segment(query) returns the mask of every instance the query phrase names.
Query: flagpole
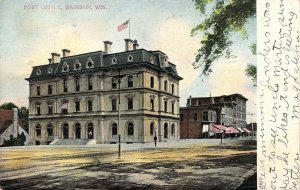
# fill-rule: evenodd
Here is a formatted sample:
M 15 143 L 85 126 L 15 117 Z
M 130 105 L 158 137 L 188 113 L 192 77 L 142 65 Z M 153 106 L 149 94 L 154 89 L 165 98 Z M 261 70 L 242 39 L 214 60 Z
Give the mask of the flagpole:
M 129 20 L 129 40 L 130 38 L 130 18 Z

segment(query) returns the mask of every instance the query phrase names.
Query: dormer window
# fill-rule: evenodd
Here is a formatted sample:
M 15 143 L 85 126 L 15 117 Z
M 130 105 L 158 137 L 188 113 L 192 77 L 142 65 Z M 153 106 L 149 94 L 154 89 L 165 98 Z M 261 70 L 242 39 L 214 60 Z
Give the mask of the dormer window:
M 90 58 L 92 57 L 89 57 L 86 63 L 86 67 L 89 68 L 93 68 L 94 67 L 94 63 L 92 59 Z
M 168 62 L 168 57 L 166 55 L 164 58 L 164 63 L 167 64 Z
M 41 74 L 41 70 L 39 69 L 37 69 L 36 74 L 36 75 L 40 75 Z
M 76 60 L 74 67 L 74 70 L 80 70 L 81 68 L 81 62 L 80 64 L 79 60 Z
M 89 68 L 93 67 L 93 63 L 92 62 L 88 62 L 87 65 L 88 69 Z
M 114 57 L 112 59 L 112 64 L 116 64 L 117 63 L 117 59 L 118 58 Z
M 133 61 L 133 57 L 134 56 L 130 55 L 128 56 L 128 60 L 126 61 L 131 62 Z
M 150 59 L 150 63 L 154 64 L 154 59 L 151 55 Z
M 53 70 L 52 67 L 49 67 L 48 72 L 48 74 L 51 74 Z
M 62 72 L 68 72 L 69 70 L 69 64 L 68 66 L 67 62 L 64 62 L 63 66 L 62 67 Z

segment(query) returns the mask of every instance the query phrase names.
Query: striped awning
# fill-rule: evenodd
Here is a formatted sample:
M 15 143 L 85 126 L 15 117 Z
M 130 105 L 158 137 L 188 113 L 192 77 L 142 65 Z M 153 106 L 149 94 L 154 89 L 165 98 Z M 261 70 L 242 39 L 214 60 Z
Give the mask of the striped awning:
M 228 127 L 229 130 L 230 128 L 230 132 L 233 133 L 239 133 L 239 131 L 233 127 Z
M 245 132 L 250 133 L 252 132 L 250 130 L 246 128 L 242 128 Z
M 222 125 L 212 125 L 222 131 L 225 131 L 225 133 L 230 133 L 231 132 L 230 129 L 229 129 L 226 127 Z
M 221 130 L 217 128 L 212 125 L 210 126 L 209 127 L 209 132 L 216 133 L 222 133 L 222 130 Z
M 236 128 L 238 131 L 243 133 L 245 131 L 240 128 L 236 127 Z

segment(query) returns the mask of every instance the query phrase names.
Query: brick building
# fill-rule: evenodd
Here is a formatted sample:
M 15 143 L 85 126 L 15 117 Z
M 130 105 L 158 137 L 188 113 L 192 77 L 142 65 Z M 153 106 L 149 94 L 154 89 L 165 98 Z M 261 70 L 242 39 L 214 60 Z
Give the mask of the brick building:
M 210 126 L 214 124 L 229 127 L 233 126 L 240 129 L 246 126 L 246 104 L 247 98 L 246 98 L 240 94 L 230 94 L 232 95 L 227 95 L 212 97 L 190 97 L 187 101 L 186 107 L 180 107 L 180 118 L 181 116 L 180 125 L 180 130 L 181 138 L 204 138 L 207 134 L 210 128 Z
M 174 140 L 179 139 L 179 82 L 182 78 L 178 74 L 175 65 L 169 62 L 166 54 L 160 51 L 150 51 L 138 48 L 137 40 L 125 39 L 125 52 L 111 53 L 112 42 L 104 40 L 104 51 L 91 52 L 78 55 L 69 55 L 70 50 L 64 49 L 62 58 L 58 53 L 52 53 L 52 57 L 47 65 L 34 66 L 30 77 L 28 78 L 30 91 L 29 100 L 29 132 L 32 144 L 58 144 L 63 141 L 86 143 L 92 140 L 96 143 L 113 143 L 118 141 L 118 134 L 121 134 L 121 142 L 152 142 L 156 133 L 159 141 Z M 121 115 L 119 124 L 118 115 L 119 109 Z
M 18 116 L 18 109 L 16 108 L 14 108 L 11 110 L 0 109 L 0 146 L 3 145 L 5 140 L 7 141 L 11 139 L 11 137 L 16 138 L 19 136 L 17 135 L 24 135 L 25 139 L 26 139 L 24 143 L 26 146 L 29 142 L 29 135 L 25 129 L 19 117 Z

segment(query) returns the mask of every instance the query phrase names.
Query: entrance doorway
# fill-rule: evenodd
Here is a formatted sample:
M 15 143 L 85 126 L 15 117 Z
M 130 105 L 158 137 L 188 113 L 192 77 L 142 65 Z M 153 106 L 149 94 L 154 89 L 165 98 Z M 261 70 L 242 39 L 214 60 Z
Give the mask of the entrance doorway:
M 80 139 L 81 137 L 81 127 L 79 123 L 78 122 L 75 126 L 75 137 L 76 139 Z
M 168 124 L 166 122 L 164 125 L 164 138 L 168 138 Z
M 63 125 L 63 137 L 64 139 L 68 139 L 69 137 L 69 127 L 67 123 Z
M 94 132 L 93 123 L 89 123 L 88 126 L 88 139 L 93 139 L 94 137 Z

